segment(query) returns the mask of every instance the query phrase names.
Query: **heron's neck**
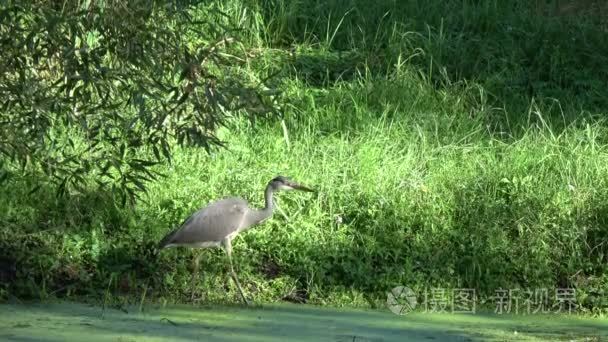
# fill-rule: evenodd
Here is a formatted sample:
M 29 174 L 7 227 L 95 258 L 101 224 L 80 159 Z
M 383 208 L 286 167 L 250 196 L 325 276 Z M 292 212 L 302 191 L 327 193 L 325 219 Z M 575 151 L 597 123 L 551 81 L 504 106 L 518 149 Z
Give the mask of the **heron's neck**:
M 274 190 L 273 189 L 270 185 L 268 185 L 265 190 L 265 206 L 261 211 L 269 212 L 268 213 L 269 216 L 272 215 L 273 207 L 274 206 L 273 197 Z
M 273 200 L 273 195 L 274 191 L 270 185 L 268 185 L 265 190 L 265 207 L 261 209 L 253 211 L 251 217 L 251 223 L 256 224 L 264 221 L 273 215 L 273 210 L 274 205 Z

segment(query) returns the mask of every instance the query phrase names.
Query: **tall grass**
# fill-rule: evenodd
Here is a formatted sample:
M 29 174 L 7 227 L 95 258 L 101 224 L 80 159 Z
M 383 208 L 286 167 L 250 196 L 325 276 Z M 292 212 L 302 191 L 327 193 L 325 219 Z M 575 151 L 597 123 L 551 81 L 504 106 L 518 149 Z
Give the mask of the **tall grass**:
M 388 1 L 373 5 L 363 0 L 320 2 L 277 1 L 229 2 L 225 8 L 248 32 L 253 59 L 248 72 L 280 70 L 287 101 L 283 119 L 251 126 L 241 121 L 219 133 L 229 148 L 209 154 L 192 148 L 177 148 L 172 165 L 160 168 L 168 177 L 151 185 L 145 200 L 133 208 L 120 208 L 99 192 L 59 202 L 50 188 L 28 193 L 36 179 L 13 179 L 1 194 L 0 275 L 8 281 L 0 289 L 4 296 L 82 295 L 98 299 L 105 291 L 135 299 L 146 289 L 148 297 L 184 300 L 189 297 L 191 251 L 171 250 L 155 257 L 151 247 L 170 229 L 207 202 L 228 195 L 240 195 L 261 207 L 265 182 L 280 173 L 316 187 L 317 194 L 279 194 L 279 209 L 272 220 L 236 239 L 234 254 L 243 286 L 260 301 L 292 300 L 345 305 L 378 305 L 392 287 L 403 284 L 422 291 L 425 287 L 474 288 L 483 296 L 491 296 L 497 288 L 576 287 L 586 308 L 605 309 L 601 295 L 607 288 L 608 160 L 605 87 L 606 37 L 595 18 L 557 18 L 520 2 L 484 1 Z M 237 299 L 226 275 L 226 264 L 221 250 L 206 251 L 196 289 L 208 302 Z

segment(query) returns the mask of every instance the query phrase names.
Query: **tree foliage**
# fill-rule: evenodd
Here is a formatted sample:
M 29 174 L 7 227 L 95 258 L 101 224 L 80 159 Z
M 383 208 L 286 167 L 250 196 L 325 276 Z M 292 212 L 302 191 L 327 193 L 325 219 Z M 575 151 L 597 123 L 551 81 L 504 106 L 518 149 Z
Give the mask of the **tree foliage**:
M 25 174 L 45 174 L 47 179 L 56 185 L 60 194 L 87 189 L 91 184 L 112 189 L 124 201 L 137 199 L 139 191 L 145 191 L 145 183 L 158 177 L 153 166 L 158 163 L 170 161 L 172 142 L 202 146 L 208 150 L 223 144 L 214 133 L 218 126 L 227 124 L 232 116 L 244 115 L 252 119 L 269 116 L 276 112 L 277 92 L 241 68 L 248 55 L 240 41 L 237 26 L 214 5 L 188 0 L 163 1 L 155 0 L 120 1 L 106 0 L 79 1 L 8 1 L 0 5 L 0 144 L 0 153 Z M 6 162 L 0 178 L 7 178 Z

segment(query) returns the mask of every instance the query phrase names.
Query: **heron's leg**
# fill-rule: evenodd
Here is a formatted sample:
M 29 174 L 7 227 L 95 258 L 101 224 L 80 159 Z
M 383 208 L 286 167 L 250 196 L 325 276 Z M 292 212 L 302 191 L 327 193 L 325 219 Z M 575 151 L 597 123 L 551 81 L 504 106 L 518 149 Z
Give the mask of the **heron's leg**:
M 250 304 L 248 300 L 246 298 L 243 291 L 235 271 L 234 270 L 231 254 L 232 252 L 232 247 L 230 238 L 226 238 L 222 242 L 228 258 L 230 267 L 231 274 L 234 281 L 244 302 L 248 305 Z
M 195 256 L 193 263 L 194 267 L 194 268 L 191 280 L 191 301 L 194 301 L 195 295 L 195 282 L 198 275 L 200 258 L 201 258 L 202 254 L 202 249 L 196 249 L 194 250 Z

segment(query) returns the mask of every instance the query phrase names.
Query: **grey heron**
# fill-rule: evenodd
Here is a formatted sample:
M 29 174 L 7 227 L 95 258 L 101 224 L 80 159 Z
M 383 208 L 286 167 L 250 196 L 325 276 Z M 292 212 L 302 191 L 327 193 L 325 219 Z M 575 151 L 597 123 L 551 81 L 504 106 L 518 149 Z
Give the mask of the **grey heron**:
M 166 235 L 160 242 L 158 246 L 159 250 L 172 247 L 206 248 L 223 247 L 229 260 L 230 272 L 244 302 L 249 305 L 233 267 L 232 256 L 232 241 L 238 234 L 247 230 L 271 217 L 273 213 L 273 194 L 280 190 L 298 190 L 310 192 L 315 191 L 283 176 L 277 176 L 268 183 L 265 190 L 265 206 L 261 209 L 250 208 L 246 200 L 234 197 L 222 199 L 211 203 L 197 211 L 184 221 L 180 227 Z M 195 259 L 195 270 L 192 281 L 198 271 L 200 253 Z

